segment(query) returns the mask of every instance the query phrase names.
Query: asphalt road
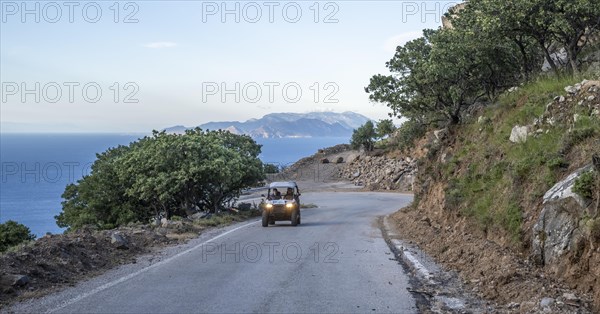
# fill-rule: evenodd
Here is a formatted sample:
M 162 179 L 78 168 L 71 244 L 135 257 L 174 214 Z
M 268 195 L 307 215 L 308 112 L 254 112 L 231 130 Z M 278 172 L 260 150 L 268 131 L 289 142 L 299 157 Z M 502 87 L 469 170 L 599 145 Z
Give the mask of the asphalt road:
M 117 313 L 261 312 L 336 312 L 340 313 L 361 312 L 377 313 L 382 312 L 407 313 L 416 312 L 415 302 L 407 291 L 408 279 L 386 244 L 376 223 L 378 216 L 391 213 L 404 206 L 411 200 L 413 196 L 388 193 L 345 193 L 324 192 L 303 194 L 302 202 L 318 204 L 319 208 L 302 210 L 302 225 L 293 228 L 288 222 L 281 222 L 264 229 L 257 220 L 220 231 L 190 247 L 148 267 L 130 270 L 116 278 L 114 274 L 96 279 L 40 301 L 35 301 L 19 310 L 79 313 Z

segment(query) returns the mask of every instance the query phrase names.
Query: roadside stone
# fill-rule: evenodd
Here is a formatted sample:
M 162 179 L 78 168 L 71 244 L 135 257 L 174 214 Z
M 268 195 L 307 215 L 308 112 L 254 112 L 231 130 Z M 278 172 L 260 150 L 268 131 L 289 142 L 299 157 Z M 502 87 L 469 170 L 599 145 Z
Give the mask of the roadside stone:
M 563 297 L 566 301 L 577 302 L 580 300 L 579 297 L 578 299 L 574 293 L 565 293 L 564 292 Z
M 509 303 L 506 307 L 510 309 L 515 309 L 520 307 L 520 304 L 516 302 L 513 302 Z
M 128 247 L 128 243 L 127 241 L 121 234 L 117 233 L 113 233 L 111 236 L 111 244 L 117 248 L 120 249 L 127 249 Z
M 591 95 L 592 96 L 588 96 L 587 99 L 589 101 L 593 101 L 595 98 L 595 96 Z
M 4 275 L 0 278 L 0 282 L 2 286 L 22 287 L 26 285 L 30 282 L 30 278 L 26 275 L 18 274 L 14 274 L 12 275 Z
M 540 307 L 545 308 L 549 307 L 556 301 L 552 298 L 546 297 L 540 301 Z

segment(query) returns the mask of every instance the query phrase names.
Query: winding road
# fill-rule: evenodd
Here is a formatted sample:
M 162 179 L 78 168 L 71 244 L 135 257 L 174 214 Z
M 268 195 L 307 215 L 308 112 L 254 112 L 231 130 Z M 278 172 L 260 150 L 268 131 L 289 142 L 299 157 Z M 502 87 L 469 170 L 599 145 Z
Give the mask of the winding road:
M 318 208 L 302 210 L 302 225 L 294 228 L 284 221 L 263 229 L 258 220 L 243 223 L 203 235 L 183 249 L 167 254 L 161 261 L 128 265 L 61 292 L 15 307 L 15 311 L 69 313 L 117 313 L 262 312 L 326 312 L 330 313 L 371 312 L 413 313 L 417 311 L 414 300 L 407 290 L 409 286 L 408 279 L 384 240 L 377 224 L 377 217 L 391 213 L 408 204 L 413 196 L 392 193 L 338 192 L 312 192 L 302 195 L 302 202 L 318 204 Z

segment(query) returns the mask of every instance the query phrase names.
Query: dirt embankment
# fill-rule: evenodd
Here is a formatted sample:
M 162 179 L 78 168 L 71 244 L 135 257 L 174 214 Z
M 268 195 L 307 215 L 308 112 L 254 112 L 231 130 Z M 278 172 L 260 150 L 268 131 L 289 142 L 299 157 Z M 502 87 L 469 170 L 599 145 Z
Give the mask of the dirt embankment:
M 600 114 L 600 82 L 586 81 L 566 88 L 550 102 L 541 104 L 543 114 L 534 119 L 524 119 L 529 95 L 523 96 L 516 95 L 517 103 L 514 108 L 490 117 L 483 116 L 467 125 L 430 133 L 417 144 L 419 170 L 415 183 L 416 204 L 398 211 L 393 216 L 404 238 L 416 244 L 447 269 L 457 271 L 463 280 L 479 296 L 495 302 L 512 312 L 533 313 L 541 312 L 564 313 L 584 313 L 600 311 L 600 252 L 593 206 L 594 202 L 579 199 L 571 193 L 572 183 L 564 180 L 591 163 L 591 155 L 598 152 L 600 141 L 597 132 Z M 523 138 L 511 143 L 509 139 L 517 131 L 522 132 Z M 560 197 L 549 196 L 548 191 L 558 186 Z M 507 207 L 519 209 L 516 215 L 504 211 Z M 557 153 L 553 156 L 547 152 L 556 148 Z M 497 144 L 485 141 L 498 140 Z

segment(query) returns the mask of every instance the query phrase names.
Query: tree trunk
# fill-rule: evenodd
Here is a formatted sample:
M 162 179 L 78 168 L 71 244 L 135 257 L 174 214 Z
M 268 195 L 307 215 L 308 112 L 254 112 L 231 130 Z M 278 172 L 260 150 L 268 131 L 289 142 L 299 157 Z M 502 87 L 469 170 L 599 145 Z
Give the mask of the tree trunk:
M 544 43 L 540 42 L 543 52 L 544 50 L 545 57 L 556 76 L 560 76 L 560 73 L 558 68 L 556 64 L 552 58 L 549 52 Z
M 529 64 L 528 56 L 527 55 L 526 48 L 522 41 L 517 39 L 513 39 L 519 48 L 520 51 L 523 59 L 522 65 L 523 63 L 523 68 L 525 77 L 525 81 L 528 82 L 530 73 L 531 71 L 532 65 Z

